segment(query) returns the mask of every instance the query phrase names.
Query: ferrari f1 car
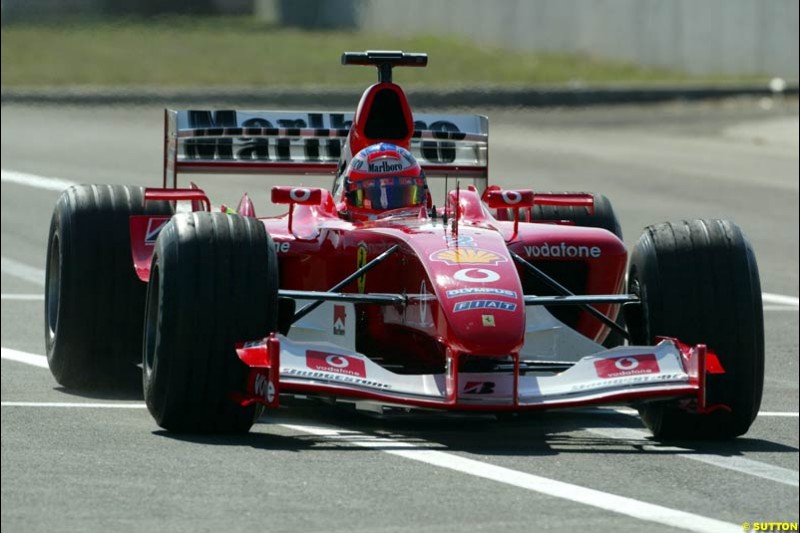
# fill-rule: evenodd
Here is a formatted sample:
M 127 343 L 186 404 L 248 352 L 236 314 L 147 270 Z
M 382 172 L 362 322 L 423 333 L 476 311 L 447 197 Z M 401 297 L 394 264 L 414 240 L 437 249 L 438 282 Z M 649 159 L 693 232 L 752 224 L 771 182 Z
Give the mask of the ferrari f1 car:
M 506 190 L 488 183 L 488 119 L 480 115 L 413 114 L 402 89 L 391 81 L 394 66 L 426 66 L 427 55 L 396 52 L 344 53 L 343 64 L 377 66 L 380 81 L 365 90 L 355 113 L 165 110 L 164 171 L 161 188 L 100 185 L 70 187 L 58 198 L 48 236 L 45 329 L 48 362 L 57 382 L 68 388 L 120 388 L 142 381 L 147 407 L 160 427 L 180 432 L 247 432 L 264 409 L 276 409 L 282 396 L 332 399 L 374 409 L 392 408 L 500 413 L 608 404 L 633 405 L 657 438 L 727 438 L 745 434 L 758 412 L 762 395 L 764 348 L 760 283 L 754 252 L 737 226 L 724 220 L 695 220 L 649 226 L 628 255 L 610 202 L 600 194 Z M 342 207 L 343 173 L 356 152 L 377 143 L 391 143 L 412 151 L 429 180 L 449 177 L 453 186 L 439 208 L 428 201 L 419 208 L 358 221 L 348 218 Z M 272 188 L 271 202 L 289 207 L 283 216 L 260 218 L 246 193 L 236 208 L 212 209 L 208 196 L 195 185 L 178 188 L 179 173 L 329 175 L 334 179 L 333 190 L 293 185 Z

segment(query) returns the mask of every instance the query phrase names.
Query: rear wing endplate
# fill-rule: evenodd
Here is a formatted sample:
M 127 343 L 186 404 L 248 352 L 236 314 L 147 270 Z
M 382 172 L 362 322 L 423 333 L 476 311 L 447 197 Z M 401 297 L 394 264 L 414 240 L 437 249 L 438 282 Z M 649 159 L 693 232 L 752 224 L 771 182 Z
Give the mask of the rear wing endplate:
M 163 187 L 177 187 L 178 173 L 275 174 L 334 175 L 352 125 L 353 113 L 327 112 L 204 110 L 167 110 L 165 114 L 164 162 Z M 488 118 L 480 115 L 417 114 L 413 116 L 415 129 L 411 142 L 411 150 L 429 177 L 459 177 L 486 178 L 488 174 Z

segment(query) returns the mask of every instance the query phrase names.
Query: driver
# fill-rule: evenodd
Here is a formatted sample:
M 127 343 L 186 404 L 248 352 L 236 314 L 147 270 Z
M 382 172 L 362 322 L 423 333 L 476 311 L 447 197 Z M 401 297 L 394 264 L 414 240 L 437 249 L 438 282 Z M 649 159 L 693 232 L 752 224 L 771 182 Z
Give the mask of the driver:
M 390 143 L 380 143 L 364 148 L 353 157 L 344 174 L 344 186 L 345 214 L 352 220 L 372 220 L 391 211 L 407 210 L 425 205 L 427 200 L 427 184 L 423 170 L 410 152 L 404 148 Z

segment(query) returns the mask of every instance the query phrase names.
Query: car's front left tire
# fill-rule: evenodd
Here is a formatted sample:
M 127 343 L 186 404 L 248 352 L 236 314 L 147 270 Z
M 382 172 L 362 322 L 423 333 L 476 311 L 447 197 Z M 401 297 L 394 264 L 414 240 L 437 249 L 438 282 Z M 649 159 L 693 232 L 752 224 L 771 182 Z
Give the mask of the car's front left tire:
M 152 260 L 146 307 L 143 355 L 144 394 L 147 407 L 159 426 L 171 431 L 199 433 L 235 433 L 248 431 L 262 410 L 254 404 L 243 406 L 236 398 L 236 393 L 244 392 L 249 368 L 237 357 L 235 343 L 264 338 L 277 329 L 278 283 L 277 260 L 273 244 L 262 222 L 257 219 L 219 213 L 196 212 L 176 215 L 160 234 Z

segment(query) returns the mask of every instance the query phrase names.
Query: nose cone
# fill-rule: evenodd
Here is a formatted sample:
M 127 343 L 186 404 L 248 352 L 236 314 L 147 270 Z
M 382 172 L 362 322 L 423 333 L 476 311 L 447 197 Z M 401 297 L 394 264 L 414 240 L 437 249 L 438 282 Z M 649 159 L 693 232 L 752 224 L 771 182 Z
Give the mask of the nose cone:
M 525 324 L 525 309 L 522 289 L 517 270 L 500 235 L 494 231 L 463 228 L 459 236 L 441 236 L 414 244 L 419 247 L 418 252 L 433 283 L 442 314 L 444 331 L 448 344 L 460 351 L 473 354 L 498 355 L 508 354 L 519 350 L 524 340 Z
M 442 268 L 436 277 L 443 312 L 448 326 L 451 345 L 463 352 L 490 355 L 502 355 L 517 351 L 521 348 L 524 339 L 525 323 L 525 311 L 521 287 L 515 266 L 509 260 L 495 265 L 475 266 L 458 265 L 452 269 Z

